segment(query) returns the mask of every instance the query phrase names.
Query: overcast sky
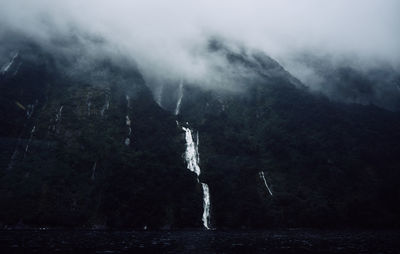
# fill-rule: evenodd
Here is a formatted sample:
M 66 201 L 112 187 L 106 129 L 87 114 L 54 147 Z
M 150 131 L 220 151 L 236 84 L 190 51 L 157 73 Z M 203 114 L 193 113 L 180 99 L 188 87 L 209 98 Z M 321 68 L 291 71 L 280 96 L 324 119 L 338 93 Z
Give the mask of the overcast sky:
M 331 54 L 338 57 L 347 56 L 356 56 L 366 63 L 373 62 L 377 59 L 384 60 L 398 66 L 400 59 L 400 0 L 244 0 L 240 1 L 230 0 L 142 0 L 0 0 L 0 29 L 9 29 L 22 32 L 39 39 L 45 39 L 56 33 L 66 33 L 73 27 L 104 37 L 117 49 L 123 50 L 134 57 L 146 69 L 153 69 L 181 75 L 205 75 L 206 63 L 200 58 L 193 57 L 196 48 L 202 46 L 209 35 L 217 35 L 263 51 L 283 62 L 296 52 L 306 50 L 322 54 Z

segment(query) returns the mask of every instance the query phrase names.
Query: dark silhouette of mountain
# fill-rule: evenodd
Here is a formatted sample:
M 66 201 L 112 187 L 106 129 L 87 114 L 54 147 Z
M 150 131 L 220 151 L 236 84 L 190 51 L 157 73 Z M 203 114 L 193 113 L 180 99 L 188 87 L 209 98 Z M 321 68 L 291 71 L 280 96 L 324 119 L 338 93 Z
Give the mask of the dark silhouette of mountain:
M 38 45 L 25 43 L 15 45 L 0 76 L 0 207 L 0 222 L 6 225 L 141 228 L 168 228 L 201 227 L 205 196 L 203 183 L 209 187 L 211 228 L 326 227 L 399 227 L 400 191 L 397 180 L 400 175 L 400 114 L 371 105 L 347 104 L 329 101 L 326 97 L 310 93 L 305 86 L 271 58 L 260 52 L 233 51 L 217 40 L 211 40 L 206 51 L 223 59 L 229 67 L 229 78 L 241 89 L 210 88 L 184 80 L 170 81 L 162 87 L 149 88 L 136 65 L 122 56 L 114 57 L 100 54 L 90 60 L 85 54 L 54 51 Z M 199 175 L 189 171 L 187 163 L 188 133 L 183 127 L 189 129 L 193 139 L 194 162 L 202 169 Z M 61 48 L 80 47 L 76 42 L 68 42 Z M 161 91 L 160 95 L 153 95 L 152 91 Z

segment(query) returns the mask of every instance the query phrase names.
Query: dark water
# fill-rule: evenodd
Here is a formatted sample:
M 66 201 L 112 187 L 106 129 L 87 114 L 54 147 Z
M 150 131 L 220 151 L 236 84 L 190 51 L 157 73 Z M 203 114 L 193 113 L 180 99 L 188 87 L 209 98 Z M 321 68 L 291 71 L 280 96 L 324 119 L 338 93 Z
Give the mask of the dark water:
M 294 253 L 298 254 L 307 253 L 400 253 L 400 231 L 321 231 L 307 230 L 243 231 L 169 231 L 145 232 L 135 231 L 131 232 L 123 231 L 76 231 L 54 230 L 37 230 L 9 231 L 0 231 L 0 253 L 4 254 L 13 253 L 219 253 Z

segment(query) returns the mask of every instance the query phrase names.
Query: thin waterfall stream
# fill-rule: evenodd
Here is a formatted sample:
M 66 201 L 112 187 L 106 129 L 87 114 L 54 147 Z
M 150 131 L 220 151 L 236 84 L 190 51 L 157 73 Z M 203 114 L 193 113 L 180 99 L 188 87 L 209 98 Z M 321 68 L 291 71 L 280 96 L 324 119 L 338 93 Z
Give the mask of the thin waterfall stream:
M 193 131 L 188 127 L 181 127 L 185 132 L 186 150 L 184 156 L 188 169 L 193 172 L 197 175 L 197 182 L 201 184 L 203 195 L 203 212 L 202 219 L 203 225 L 206 229 L 210 229 L 210 208 L 211 206 L 209 188 L 206 183 L 200 182 L 199 178 L 201 171 L 199 164 L 200 158 L 198 150 L 199 140 L 199 132 L 196 136 L 196 141 L 194 141 L 193 136 Z M 181 79 L 179 86 L 178 95 L 178 99 L 175 111 L 175 115 L 178 115 L 180 112 L 181 104 L 184 93 L 183 92 L 183 82 Z M 178 127 L 179 125 L 178 121 L 177 123 Z
M 273 194 L 267 183 L 265 176 L 263 171 L 262 171 L 258 173 L 260 174 L 259 175 L 261 179 L 262 179 L 264 184 L 268 191 L 271 196 L 273 196 Z

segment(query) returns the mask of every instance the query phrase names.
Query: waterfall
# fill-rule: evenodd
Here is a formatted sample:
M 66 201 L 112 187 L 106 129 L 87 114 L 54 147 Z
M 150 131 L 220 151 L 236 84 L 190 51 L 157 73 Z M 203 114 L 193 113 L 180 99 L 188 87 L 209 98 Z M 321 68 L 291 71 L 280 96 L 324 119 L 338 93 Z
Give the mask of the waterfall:
M 198 177 L 200 174 L 200 168 L 198 164 L 198 149 L 197 144 L 193 141 L 192 132 L 189 128 L 183 127 L 182 128 L 185 132 L 186 147 L 185 158 L 185 159 L 187 163 L 187 168 L 191 171 L 195 173 L 196 173 Z
M 186 150 L 184 156 L 185 160 L 187 164 L 187 168 L 192 172 L 194 172 L 197 176 L 197 181 L 201 184 L 203 192 L 203 213 L 202 218 L 203 224 L 206 229 L 210 229 L 210 199 L 209 188 L 207 184 L 199 181 L 199 177 L 201 172 L 199 165 L 199 154 L 198 149 L 199 139 L 199 135 L 197 132 L 197 142 L 194 142 L 191 128 L 181 127 L 185 132 Z
M 183 96 L 183 83 L 182 79 L 181 79 L 179 87 L 179 90 L 178 99 L 175 111 L 175 115 L 178 115 L 180 113 L 180 109 Z
M 36 130 L 36 126 L 33 126 L 32 130 L 31 131 L 30 136 L 27 143 L 25 150 L 25 152 L 24 156 L 25 158 L 27 151 L 28 153 L 29 145 L 31 142 L 33 136 Z
M 263 171 L 261 171 L 260 173 L 259 171 L 259 175 L 262 180 L 263 180 L 264 184 L 266 187 L 270 195 L 273 196 L 273 195 L 266 181 L 265 176 Z
M 10 68 L 13 64 L 16 58 L 17 58 L 19 54 L 18 52 L 15 54 L 14 55 L 9 63 L 4 65 L 1 71 L 1 74 L 3 74 L 7 73 Z
M 203 224 L 206 229 L 210 229 L 210 199 L 209 188 L 207 184 L 203 183 L 201 183 L 203 191 L 203 213 L 202 218 Z
M 131 142 L 131 138 L 130 140 L 132 130 L 131 127 L 131 121 L 128 114 L 129 113 L 130 105 L 129 99 L 130 99 L 128 95 L 126 95 L 127 105 L 127 112 L 128 112 L 125 118 L 125 122 L 127 127 L 128 127 L 128 135 L 125 140 L 124 143 L 127 146 L 129 146 Z

